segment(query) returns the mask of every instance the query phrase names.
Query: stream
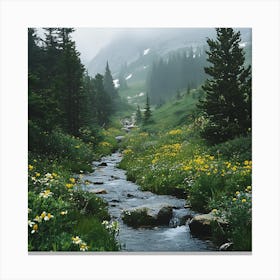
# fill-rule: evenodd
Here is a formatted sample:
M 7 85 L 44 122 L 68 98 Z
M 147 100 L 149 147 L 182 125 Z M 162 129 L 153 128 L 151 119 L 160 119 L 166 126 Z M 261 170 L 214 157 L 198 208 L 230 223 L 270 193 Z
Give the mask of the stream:
M 121 153 L 117 152 L 109 156 L 104 157 L 98 162 L 94 162 L 95 171 L 90 174 L 84 175 L 83 180 L 87 180 L 91 182 L 87 187 L 88 190 L 100 189 L 105 190 L 104 193 L 98 195 L 108 202 L 109 206 L 109 212 L 113 220 L 119 221 L 119 234 L 117 238 L 121 246 L 121 251 L 132 252 L 169 252 L 217 251 L 216 247 L 208 240 L 202 240 L 191 235 L 188 224 L 180 225 L 179 221 L 181 217 L 196 214 L 187 208 L 183 208 L 186 200 L 167 195 L 158 195 L 148 191 L 141 191 L 139 186 L 132 182 L 126 180 L 125 171 L 116 167 L 122 158 Z M 173 215 L 169 226 L 161 226 L 149 228 L 132 228 L 123 223 L 121 216 L 123 210 L 141 206 L 154 205 L 160 203 L 165 203 L 173 206 Z

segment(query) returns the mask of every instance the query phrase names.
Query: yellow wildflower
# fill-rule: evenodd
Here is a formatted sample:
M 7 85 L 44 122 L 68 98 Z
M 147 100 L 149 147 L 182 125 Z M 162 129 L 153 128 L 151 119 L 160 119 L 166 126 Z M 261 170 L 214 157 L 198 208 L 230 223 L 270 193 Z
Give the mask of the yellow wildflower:
M 239 195 L 241 193 L 238 191 L 236 191 L 236 195 Z
M 73 184 L 67 183 L 65 186 L 69 189 L 73 187 Z
M 36 172 L 35 175 L 35 177 L 40 177 L 40 173 Z
M 32 171 L 34 167 L 34 165 L 33 167 L 30 163 L 28 166 L 29 171 Z
M 75 184 L 76 181 L 75 178 L 70 178 L 69 181 L 73 184 Z
M 74 237 L 72 237 L 72 242 L 75 244 L 80 244 L 82 241 L 80 237 L 78 236 Z
M 38 231 L 38 224 L 34 224 L 32 229 L 31 234 L 32 234 Z
M 238 199 L 235 198 L 233 198 L 232 201 L 234 202 Z
M 246 189 L 247 191 L 251 191 L 252 187 L 251 186 L 247 186 Z
M 88 247 L 86 243 L 85 242 L 81 242 L 83 243 L 80 243 L 80 251 L 87 251 L 88 249 Z
M 244 203 L 246 202 L 246 199 L 242 199 L 241 202 Z

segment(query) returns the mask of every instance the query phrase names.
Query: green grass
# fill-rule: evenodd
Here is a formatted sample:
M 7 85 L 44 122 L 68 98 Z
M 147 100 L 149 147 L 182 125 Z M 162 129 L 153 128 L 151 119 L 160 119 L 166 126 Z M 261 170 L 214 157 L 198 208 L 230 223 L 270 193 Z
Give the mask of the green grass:
M 172 100 L 157 109 L 153 109 L 151 122 L 128 134 L 122 143 L 124 157 L 120 164 L 121 168 L 127 170 L 127 178 L 141 186 L 142 190 L 148 190 L 160 194 L 170 194 L 185 198 L 194 210 L 205 213 L 215 210 L 222 217 L 226 217 L 229 223 L 228 232 L 221 234 L 217 229 L 213 229 L 213 238 L 217 243 L 225 241 L 233 242 L 233 250 L 251 250 L 251 174 L 252 170 L 251 151 L 251 137 L 249 136 L 234 139 L 215 146 L 210 146 L 200 137 L 200 132 L 205 122 L 205 118 L 201 117 L 196 110 L 196 106 L 201 90 L 194 90 L 177 100 Z
M 146 99 L 146 95 L 142 96 L 137 96 L 142 92 L 146 93 L 146 86 L 145 81 L 136 81 L 138 82 L 130 83 L 128 81 L 128 88 L 124 90 L 119 90 L 119 93 L 120 97 L 126 99 L 129 103 L 135 107 L 137 103 L 140 107 L 143 107 L 145 103 Z

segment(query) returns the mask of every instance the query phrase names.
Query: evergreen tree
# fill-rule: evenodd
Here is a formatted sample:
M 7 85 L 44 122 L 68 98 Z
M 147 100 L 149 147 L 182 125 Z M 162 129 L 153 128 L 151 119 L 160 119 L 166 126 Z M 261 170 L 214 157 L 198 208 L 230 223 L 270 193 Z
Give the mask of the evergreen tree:
M 148 93 L 147 95 L 146 104 L 144 114 L 143 123 L 146 124 L 150 121 L 152 115 L 150 107 L 150 103 Z
M 142 120 L 142 115 L 139 105 L 137 105 L 136 118 L 136 122 L 137 124 L 141 124 Z
M 95 77 L 93 85 L 94 85 L 94 89 L 96 94 L 96 115 L 98 124 L 103 127 L 107 125 L 109 122 L 109 116 L 111 115 L 112 111 L 112 100 L 109 94 L 105 91 L 103 77 L 101 74 L 97 74 Z
M 108 62 L 107 62 L 104 76 L 103 80 L 104 86 L 105 91 L 108 93 L 112 100 L 116 100 L 117 96 L 117 91 L 114 85 L 113 80 L 109 66 Z
M 84 97 L 82 89 L 82 85 L 84 68 L 80 60 L 78 51 L 76 49 L 75 42 L 71 38 L 71 34 L 75 30 L 72 28 L 58 28 L 58 42 L 61 53 L 59 64 L 59 85 L 60 103 L 62 107 L 61 110 L 64 113 L 62 117 L 63 125 L 70 134 L 75 135 L 79 135 L 79 128 L 82 124 L 82 104 Z
M 251 66 L 245 69 L 244 64 L 245 59 L 243 50 L 239 45 L 241 40 L 240 36 L 240 32 L 234 32 L 232 28 L 216 28 L 217 40 L 208 39 L 209 51 L 207 51 L 208 59 L 210 66 L 205 68 L 205 72 L 212 77 L 207 80 L 203 88 L 206 93 L 205 100 L 201 100 L 198 106 L 205 114 L 209 121 L 205 128 L 202 132 L 202 136 L 207 139 L 210 143 L 219 143 L 243 134 L 246 134 L 251 126 Z

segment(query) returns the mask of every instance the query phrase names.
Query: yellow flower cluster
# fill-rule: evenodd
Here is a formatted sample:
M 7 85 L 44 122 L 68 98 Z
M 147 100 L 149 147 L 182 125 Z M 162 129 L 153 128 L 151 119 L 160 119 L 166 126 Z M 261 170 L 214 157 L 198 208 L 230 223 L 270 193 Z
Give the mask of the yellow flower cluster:
M 72 243 L 77 244 L 75 245 L 79 245 L 80 251 L 87 251 L 89 248 L 85 242 L 78 236 L 74 237 L 72 237 Z
M 103 141 L 104 142 L 100 142 L 100 145 L 104 147 L 109 147 L 112 145 L 110 143 Z
M 165 145 L 161 147 L 160 146 L 159 152 L 155 154 L 154 158 L 152 160 L 152 164 L 156 164 L 159 160 L 163 160 L 161 159 L 167 160 L 171 157 L 175 157 L 181 151 L 182 145 L 183 144 L 177 143 L 173 144 L 171 144 Z
M 130 149 L 126 149 L 123 151 L 124 155 L 128 155 L 133 153 L 134 152 Z
M 141 132 L 139 135 L 142 137 L 146 137 L 150 135 L 146 132 Z
M 172 130 L 167 133 L 169 135 L 178 135 L 182 134 L 182 130 L 180 129 L 175 129 L 177 130 Z

